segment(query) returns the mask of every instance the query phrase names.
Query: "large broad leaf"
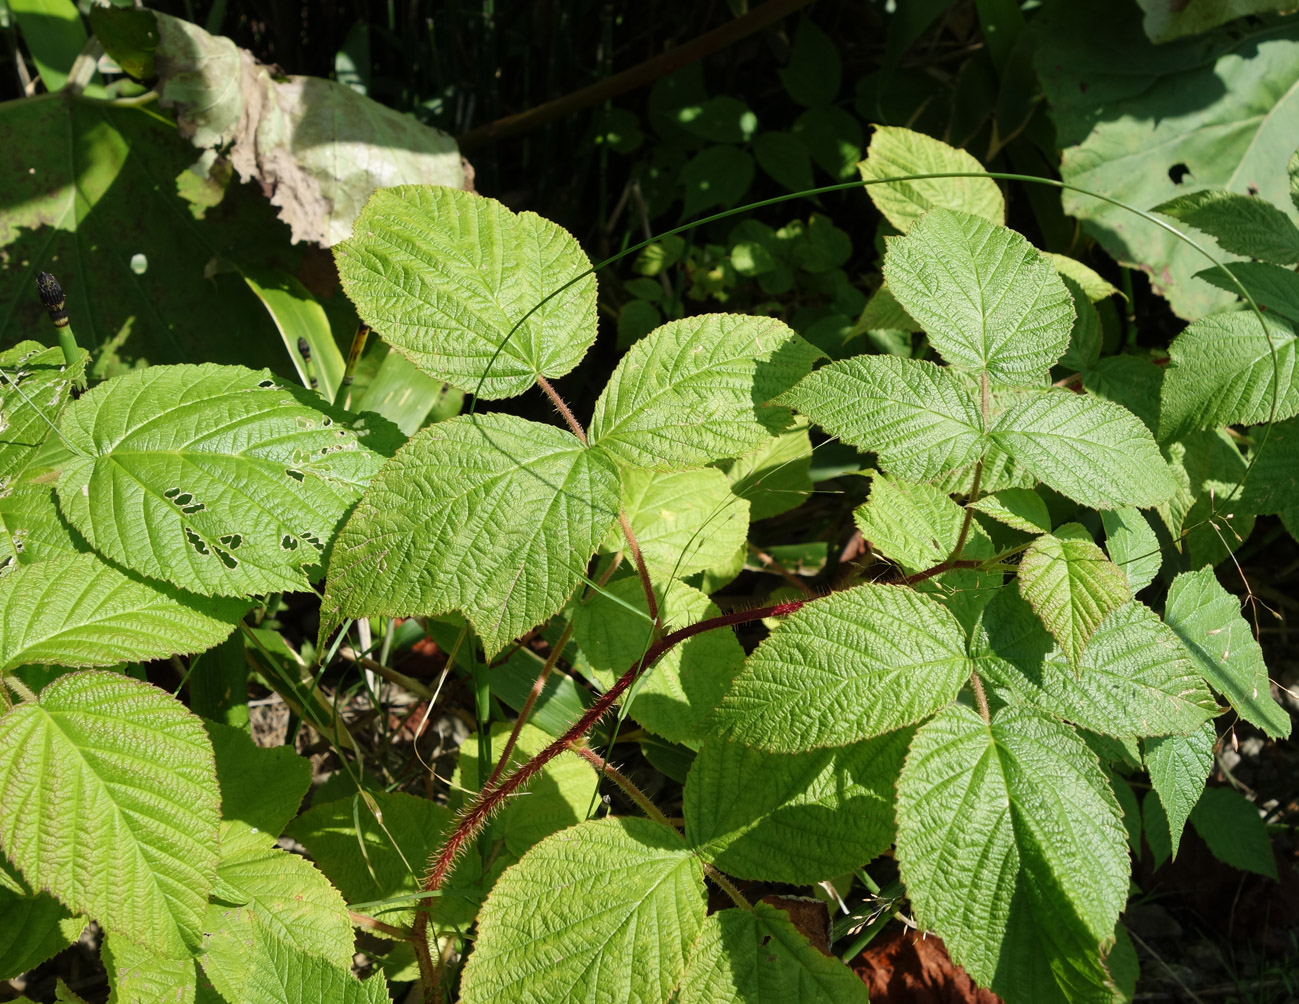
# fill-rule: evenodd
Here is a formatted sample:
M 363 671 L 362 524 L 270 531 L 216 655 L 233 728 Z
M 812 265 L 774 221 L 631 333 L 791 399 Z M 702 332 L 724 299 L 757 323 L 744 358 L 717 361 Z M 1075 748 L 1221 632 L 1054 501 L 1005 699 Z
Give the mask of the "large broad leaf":
M 200 722 L 175 699 L 149 685 L 115 673 L 79 672 L 62 676 L 45 688 L 37 702 L 19 704 L 0 720 L 0 844 L 32 885 L 50 890 L 71 909 L 94 916 L 105 929 L 166 955 L 181 956 L 198 947 L 208 898 L 216 875 L 219 798 L 210 744 Z
M 620 504 L 617 470 L 602 450 L 585 448 L 567 431 L 507 415 L 460 416 L 428 427 L 411 440 L 378 474 L 336 539 L 323 608 L 332 617 L 433 615 L 459 609 L 469 618 L 491 657 L 511 640 L 557 612 L 579 581 L 587 561 L 614 522 Z
M 1178 575 L 1170 587 L 1165 617 L 1168 625 L 1182 641 L 1205 680 L 1229 701 L 1239 714 L 1275 738 L 1288 737 L 1291 730 L 1290 716 L 1272 698 L 1262 651 L 1240 609 L 1240 602 L 1221 586 L 1211 567 Z
M 671 649 L 642 676 L 624 704 L 627 713 L 649 730 L 672 741 L 697 748 L 707 734 L 701 724 L 717 705 L 744 659 L 744 651 L 730 631 L 706 631 Z M 614 580 L 575 609 L 572 617 L 573 633 L 591 674 L 606 689 L 642 657 L 652 641 L 652 627 L 639 577 L 633 576 Z M 656 589 L 662 623 L 677 629 L 720 613 L 705 594 L 678 580 L 666 579 Z
M 270 367 L 288 375 L 293 367 L 264 308 L 235 272 L 206 272 L 213 259 L 250 256 L 269 264 L 273 255 L 285 255 L 281 264 L 296 269 L 296 256 L 287 257 L 288 230 L 277 223 L 261 195 L 233 186 L 219 206 L 196 214 L 178 191 L 196 152 L 154 109 L 109 104 L 61 93 L 0 103 L 0 147 L 23 154 L 5 158 L 0 170 L 7 209 L 0 224 L 0 245 L 9 264 L 0 274 L 0 347 L 49 329 L 49 322 L 34 290 L 37 272 L 50 271 L 63 283 L 72 328 L 81 344 L 96 356 L 95 375 L 108 376 L 140 365 L 198 360 Z
M 1178 490 L 1173 497 L 1156 509 L 1180 551 L 1185 567 L 1196 568 L 1221 563 L 1248 537 L 1253 528 L 1255 506 L 1242 499 L 1242 482 L 1248 465 L 1237 443 L 1224 428 L 1194 434 L 1163 448 Z M 1255 454 L 1262 461 L 1274 453 L 1268 448 Z M 1249 484 L 1254 484 L 1254 472 L 1260 472 L 1261 463 L 1249 471 Z M 1280 492 L 1285 492 L 1285 480 L 1273 482 Z
M 768 403 L 803 378 L 821 353 L 778 319 L 743 315 L 720 314 L 691 317 L 665 324 L 636 343 L 618 364 L 596 404 L 589 431 L 590 439 L 627 466 L 662 469 L 698 466 L 747 453 L 790 424 L 788 410 Z
M 1285 419 L 1299 413 L 1299 382 L 1296 378 L 1296 364 L 1299 359 L 1299 343 L 1289 322 L 1275 318 L 1267 321 L 1267 331 L 1251 311 L 1210 315 L 1194 322 L 1172 342 L 1169 350 L 1171 362 L 1166 372 L 1160 403 L 1160 441 L 1177 440 L 1192 432 L 1217 426 Z
M 246 601 L 200 598 L 158 583 L 145 582 L 122 573 L 94 554 L 70 554 L 14 569 L 0 577 L 0 673 L 27 663 L 48 663 L 66 666 L 104 666 L 203 651 L 225 640 L 247 608 Z
M 131 569 L 205 595 L 227 596 L 306 589 L 310 583 L 304 569 L 316 565 L 341 518 L 366 484 L 395 445 L 395 430 L 380 420 L 348 426 L 344 412 L 280 388 L 268 372 L 209 365 L 150 367 L 99 385 L 67 409 L 60 425 L 66 445 L 76 455 L 65 460 L 59 484 L 59 504 L 67 519 L 101 552 Z
M 974 464 L 984 447 L 979 398 L 968 386 L 931 362 L 888 356 L 861 356 L 823 366 L 780 399 L 811 418 L 827 432 L 849 444 L 878 453 L 881 467 L 914 481 L 927 480 Z
M 4 859 L 0 856 L 0 961 L 0 979 L 10 980 L 42 963 L 75 941 L 85 926 L 86 918 L 74 916 L 49 893 L 34 891 L 13 871 Z
M 1046 634 L 1026 603 L 1011 590 L 1003 590 L 988 606 L 970 644 L 977 671 L 1022 700 L 1105 736 L 1132 737 L 1190 732 L 1216 713 L 1216 703 L 1200 680 L 1173 632 L 1151 611 L 1135 601 L 1119 607 L 1101 621 L 1077 663 L 1071 663 Z
M 901 182 L 889 182 L 884 179 L 906 175 L 944 173 L 980 173 L 983 166 L 970 154 L 924 134 L 900 127 L 876 126 L 865 159 L 857 165 L 864 181 L 877 181 L 865 187 L 868 195 L 893 226 L 903 233 L 926 212 L 939 206 L 977 215 L 999 225 L 1005 221 L 1005 202 L 996 182 L 990 178 L 938 178 Z
M 676 999 L 682 1004 L 790 1004 L 867 1004 L 867 988 L 859 976 L 838 960 L 813 947 L 783 911 L 759 901 L 751 911 L 728 909 L 708 917 L 693 950 Z
M 1074 316 L 1073 300 L 1053 266 L 1019 234 L 974 215 L 936 208 L 916 223 L 905 237 L 890 238 L 883 270 L 890 290 L 907 312 L 923 326 L 933 347 L 950 363 L 987 373 L 990 381 L 1028 383 L 1041 382 L 1068 345 Z
M 1144 761 L 1149 773 L 1152 785 L 1162 805 L 1169 830 L 1171 856 L 1175 858 L 1186 821 L 1204 791 L 1204 786 L 1214 762 L 1213 751 L 1217 738 L 1213 723 L 1209 720 L 1197 730 L 1185 735 L 1172 735 L 1147 739 L 1144 744 Z
M 54 486 L 58 473 L 45 469 L 25 472 L 0 493 L 0 575 L 18 567 L 45 561 L 51 558 L 81 553 L 82 544 L 74 539 L 73 532 L 59 512 Z
M 193 1004 L 196 998 L 196 968 L 193 958 L 167 958 L 128 940 L 111 935 L 104 939 L 101 956 L 112 989 L 107 1004 L 134 1004 L 147 1001 L 165 1001 L 169 1004 Z
M 1062 179 L 1146 210 L 1190 188 L 1220 187 L 1245 195 L 1253 191 L 1299 220 L 1299 212 L 1289 205 L 1286 167 L 1299 127 L 1299 26 L 1287 20 L 1153 46 L 1142 32 L 1140 11 L 1127 0 L 1106 0 L 1087 4 L 1056 4 L 1041 12 L 1036 62 L 1060 146 L 1064 147 Z M 1146 268 L 1179 315 L 1194 319 L 1230 302 L 1230 297 L 1190 278 L 1209 263 L 1202 255 L 1161 228 L 1119 207 L 1087 195 L 1065 191 L 1064 212 L 1078 216 L 1115 258 Z
M 1025 552 L 1019 566 L 1018 579 L 1019 590 L 1057 641 L 1070 662 L 1077 662 L 1096 627 L 1110 612 L 1130 599 L 1131 594 L 1126 578 L 1118 567 L 1108 559 L 1081 524 L 1069 523 L 1048 534 L 1038 536 Z
M 690 770 L 685 787 L 684 810 L 688 839 L 703 857 L 728 873 L 742 878 L 805 884 L 841 875 L 869 861 L 891 844 L 894 836 L 893 802 L 895 784 L 913 730 L 904 729 L 846 746 L 792 754 L 767 753 L 715 738 L 704 744 Z
M 577 825 L 541 841 L 497 882 L 480 915 L 476 945 L 462 974 L 461 991 L 464 1004 L 511 999 L 543 1001 L 602 1000 L 640 1004 L 657 1004 L 668 997 L 684 972 L 688 953 L 706 918 L 702 865 L 675 831 L 643 818 L 610 818 Z
M 497 201 L 449 188 L 409 185 L 375 192 L 356 222 L 355 236 L 334 247 L 340 276 L 361 317 L 427 374 L 489 400 L 517 395 L 534 386 L 538 377 L 558 378 L 576 367 L 595 338 L 595 276 L 582 277 L 591 264 L 574 238 L 558 225 L 532 213 L 516 214 Z M 553 299 L 545 298 L 576 279 Z
M 995 421 L 989 437 L 1039 480 L 1083 505 L 1105 509 L 1128 505 L 1147 507 L 1169 499 L 1175 488 L 1150 431 L 1127 410 L 1111 402 L 1059 389 L 1025 394 Z
M 899 780 L 897 858 L 917 922 L 941 935 L 954 960 L 981 984 L 1022 1001 L 1048 999 L 1043 986 L 1040 996 L 1023 996 L 1025 970 L 1037 966 L 1038 974 L 1068 990 L 1074 982 L 1092 983 L 1104 977 L 1099 958 L 1112 942 L 1115 923 L 1128 893 L 1129 859 L 1119 808 L 1094 755 L 1073 729 L 1027 707 L 1004 707 L 987 723 L 968 707 L 952 705 L 919 729 Z
M 952 613 L 931 597 L 899 586 L 864 585 L 810 602 L 785 620 L 751 655 L 715 714 L 712 724 L 720 734 L 749 746 L 774 752 L 794 752 L 855 742 L 915 723 L 952 701 L 969 673 L 964 631 Z
M 1143 28 L 1153 43 L 1163 43 L 1189 35 L 1198 35 L 1227 22 L 1250 15 L 1291 10 L 1285 0 L 1225 0 L 1212 4 L 1168 4 L 1158 0 L 1137 0 L 1144 13 Z

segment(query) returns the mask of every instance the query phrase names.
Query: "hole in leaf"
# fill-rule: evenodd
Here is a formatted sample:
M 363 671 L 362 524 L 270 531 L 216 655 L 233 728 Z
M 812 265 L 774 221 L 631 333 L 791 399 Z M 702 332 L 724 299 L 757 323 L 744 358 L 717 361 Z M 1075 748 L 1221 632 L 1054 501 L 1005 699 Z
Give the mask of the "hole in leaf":
M 265 379 L 258 382 L 257 387 L 261 389 L 270 389 L 275 386 L 274 381 L 270 379 Z
M 191 505 L 184 506 L 181 511 L 185 514 L 194 514 L 203 511 L 207 508 L 204 503 L 198 502 Z
M 180 490 L 177 486 L 164 491 L 164 497 L 174 500 L 180 493 Z
M 0 572 L 4 571 L 14 564 L 15 560 L 14 556 L 7 556 L 0 564 Z
M 304 482 L 305 476 L 301 471 L 289 468 L 285 470 L 286 475 L 290 478 L 300 483 Z
M 193 495 L 190 493 L 186 493 L 175 496 L 172 500 L 176 505 L 182 507 L 190 505 L 194 499 Z
M 319 551 L 323 551 L 324 547 L 316 535 L 309 532 L 305 532 L 301 534 L 302 539 L 309 543 Z
M 295 551 L 299 546 L 299 541 L 291 535 L 285 534 L 281 540 L 281 548 L 288 551 Z
M 208 547 L 201 537 L 190 528 L 185 526 L 185 533 L 188 540 L 192 547 L 199 553 L 206 556 L 210 553 Z
M 1180 185 L 1187 175 L 1191 173 L 1188 166 L 1184 163 L 1179 162 L 1170 167 L 1168 171 L 1168 176 L 1173 183 Z
M 214 547 L 213 551 L 222 563 L 228 568 L 233 569 L 238 567 L 239 562 L 233 556 L 223 549 Z
M 221 536 L 219 541 L 228 547 L 232 550 L 236 550 L 242 545 L 242 535 L 237 533 Z

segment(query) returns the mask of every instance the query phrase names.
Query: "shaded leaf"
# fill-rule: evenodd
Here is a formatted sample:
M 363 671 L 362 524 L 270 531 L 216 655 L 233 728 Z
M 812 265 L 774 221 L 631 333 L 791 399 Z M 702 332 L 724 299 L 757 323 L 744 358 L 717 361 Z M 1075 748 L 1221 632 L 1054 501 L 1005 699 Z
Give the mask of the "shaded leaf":
M 1189 821 L 1217 859 L 1235 868 L 1278 880 L 1274 856 L 1265 826 L 1256 807 L 1239 792 L 1231 788 L 1207 787 L 1190 814 Z
M 1287 265 L 1299 263 L 1299 227 L 1282 211 L 1262 198 L 1220 190 L 1206 190 L 1176 197 L 1153 207 L 1153 211 L 1172 217 L 1214 237 L 1222 248 L 1230 253 Z

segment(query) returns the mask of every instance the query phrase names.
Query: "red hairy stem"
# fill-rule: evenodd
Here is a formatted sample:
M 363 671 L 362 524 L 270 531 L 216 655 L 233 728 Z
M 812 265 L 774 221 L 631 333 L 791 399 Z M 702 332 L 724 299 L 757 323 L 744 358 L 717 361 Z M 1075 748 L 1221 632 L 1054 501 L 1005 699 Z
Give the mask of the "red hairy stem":
M 946 560 L 920 572 L 914 574 L 903 579 L 901 584 L 909 586 L 913 585 L 953 569 L 968 568 L 978 568 L 986 564 L 986 560 L 974 559 L 959 559 L 955 560 Z
M 495 784 L 501 773 L 508 764 L 518 738 L 544 688 L 546 681 L 570 639 L 573 629 L 570 621 L 553 647 L 517 717 L 516 722 L 488 782 L 488 787 Z

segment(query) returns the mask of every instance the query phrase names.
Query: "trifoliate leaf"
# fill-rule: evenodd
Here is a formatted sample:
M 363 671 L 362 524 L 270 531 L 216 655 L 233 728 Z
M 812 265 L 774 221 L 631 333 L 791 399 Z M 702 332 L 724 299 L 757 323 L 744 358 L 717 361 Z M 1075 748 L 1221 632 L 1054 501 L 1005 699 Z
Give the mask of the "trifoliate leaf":
M 373 416 L 374 432 L 360 434 L 346 422 L 349 415 L 303 393 L 279 388 L 269 371 L 207 365 L 151 366 L 103 383 L 66 408 L 60 427 L 69 449 L 78 455 L 65 461 L 58 487 L 59 504 L 68 521 L 108 558 L 146 576 L 170 582 L 205 596 L 236 596 L 307 589 L 306 567 L 317 565 L 340 520 L 385 458 L 375 449 L 391 451 L 395 429 Z
M 1112 562 L 1120 568 L 1127 579 L 1131 592 L 1135 594 L 1150 584 L 1158 573 L 1162 560 L 1158 539 L 1145 516 L 1132 506 L 1120 509 L 1103 511 L 1101 516 L 1106 536 L 1106 548 Z
M 1073 300 L 1052 265 L 1019 234 L 977 216 L 937 208 L 915 223 L 905 237 L 888 238 L 883 272 L 890 289 L 904 309 L 923 326 L 933 347 L 950 363 L 987 373 L 991 381 L 1030 384 L 1041 381 L 1068 346 L 1074 315 Z
M 514 638 L 556 613 L 577 585 L 589 558 L 614 521 L 619 507 L 618 472 L 602 450 L 585 448 L 567 431 L 507 415 L 476 415 L 455 417 L 420 431 L 377 475 L 335 541 L 323 608 L 331 617 L 433 615 L 455 610 L 464 612 L 492 657 Z
M 1273 314 L 1278 314 L 1292 322 L 1299 322 L 1299 275 L 1290 269 L 1266 262 L 1232 262 L 1225 265 L 1229 272 L 1250 295 L 1261 310 Z M 1223 273 L 1219 268 L 1213 267 L 1197 273 L 1195 277 L 1206 281 L 1235 295 L 1240 295 L 1240 287 Z
M 989 438 L 1006 451 L 1019 464 L 1054 489 L 1084 505 L 1097 508 L 1117 508 L 1127 504 L 1147 508 L 1171 497 L 1175 488 L 1150 431 L 1127 410 L 1113 403 L 1059 389 L 1025 394 L 995 421 Z
M 789 425 L 788 410 L 768 403 L 803 378 L 821 353 L 776 318 L 715 313 L 669 322 L 636 343 L 619 363 L 596 404 L 589 430 L 590 442 L 601 446 L 627 466 L 658 469 L 694 467 L 747 453 Z
M 115 673 L 77 672 L 59 677 L 42 691 L 38 701 L 18 704 L 0 720 L 0 845 L 33 887 L 48 889 L 72 910 L 93 916 L 107 930 L 167 956 L 182 957 L 198 946 L 208 897 L 216 873 L 219 797 L 210 744 L 200 721 L 170 695 L 138 680 Z M 25 807 L 41 806 L 39 814 Z
M 1043 534 L 1032 542 L 1020 562 L 1018 580 L 1019 590 L 1060 645 L 1070 663 L 1076 663 L 1097 625 L 1112 611 L 1130 599 L 1130 589 L 1122 571 L 1108 559 L 1080 524 L 1070 523 L 1059 528 L 1052 534 Z
M 968 504 L 974 509 L 1015 529 L 1032 534 L 1039 534 L 1051 531 L 1051 519 L 1045 503 L 1036 491 L 1022 488 L 1006 488 L 985 496 Z
M 914 730 L 904 729 L 845 746 L 788 754 L 763 752 L 717 738 L 706 742 L 692 765 L 685 786 L 684 803 L 687 837 L 700 854 L 727 873 L 742 878 L 805 884 L 843 874 L 875 857 L 892 843 L 894 835 L 893 800 L 899 769 Z
M 0 961 L 0 979 L 12 980 L 50 958 L 76 940 L 86 925 L 86 918 L 74 916 L 49 893 L 32 890 L 24 880 L 0 856 Z
M 227 638 L 248 604 L 238 599 L 203 599 L 165 584 L 140 581 L 107 564 L 96 554 L 70 554 L 14 569 L 0 577 L 0 673 L 27 663 L 47 663 L 66 666 L 109 666 L 124 661 L 135 661 L 204 651 Z
M 1082 977 L 1069 969 L 1100 968 L 1100 955 L 1113 939 L 1115 923 L 1127 897 L 1130 864 L 1119 808 L 1094 755 L 1071 728 L 1029 707 L 1003 707 L 988 724 L 973 710 L 958 704 L 948 707 L 919 729 L 899 779 L 897 859 L 918 923 L 941 934 L 953 959 L 983 986 L 1013 975 L 1014 960 L 1039 956 L 1065 964 L 1060 974 L 1047 967 L 1047 984 Z
M 721 699 L 744 658 L 744 652 L 731 631 L 708 631 L 689 639 L 666 653 L 642 676 L 624 702 L 628 714 L 647 729 L 671 741 L 696 749 L 708 733 L 701 725 Z M 644 654 L 651 641 L 651 629 L 640 579 L 631 576 L 610 582 L 601 592 L 575 608 L 572 619 L 574 636 L 594 676 L 606 689 Z M 676 629 L 719 614 L 707 595 L 679 581 L 667 579 L 656 590 L 662 622 Z
M 579 824 L 543 840 L 500 878 L 480 913 L 476 944 L 461 977 L 461 1000 L 466 1004 L 509 999 L 542 1001 L 604 1000 L 643 1004 L 664 1001 L 678 983 L 705 918 L 705 894 L 701 864 L 676 832 L 644 818 L 608 818 Z
M 817 950 L 791 922 L 787 913 L 760 901 L 751 910 L 727 909 L 708 917 L 693 950 L 676 999 L 682 1004 L 789 1004 L 792 1000 L 805 1004 L 867 1004 L 867 987 L 854 972 L 838 960 Z
M 448 187 L 400 186 L 376 191 L 355 222 L 353 237 L 333 247 L 343 287 L 365 321 L 428 375 L 485 399 L 512 397 L 534 386 L 537 377 L 558 378 L 577 366 L 596 336 L 596 278 L 588 273 L 590 262 L 574 238 L 560 226 L 533 213 L 514 213 L 497 201 Z M 545 298 L 573 282 L 551 299 Z
M 1230 702 L 1239 714 L 1274 738 L 1289 737 L 1291 729 L 1290 717 L 1272 697 L 1262 651 L 1245 619 L 1241 616 L 1239 601 L 1228 593 L 1218 581 L 1211 567 L 1177 575 L 1170 587 L 1165 616 L 1168 625 L 1182 641 L 1203 678 Z
M 754 748 L 776 752 L 793 752 L 851 743 L 913 724 L 952 701 L 971 670 L 965 655 L 965 632 L 953 614 L 934 598 L 902 587 L 867 584 L 812 601 L 790 616 L 753 652 L 714 716 L 713 725 L 719 734 Z
M 204 725 L 213 744 L 221 793 L 223 819 L 239 820 L 273 837 L 278 836 L 288 822 L 296 816 L 303 799 L 311 784 L 311 762 L 286 745 L 268 748 L 255 744 L 248 732 L 240 728 L 205 721 Z
M 1153 211 L 1172 217 L 1214 237 L 1222 249 L 1231 253 L 1286 265 L 1299 264 L 1299 229 L 1285 213 L 1264 199 L 1221 190 L 1207 190 L 1179 196 L 1154 207 Z
M 1207 787 L 1189 816 L 1189 821 L 1215 857 L 1232 867 L 1278 880 L 1274 856 L 1266 828 L 1256 807 L 1239 792 L 1231 788 Z
M 1187 734 L 1148 738 L 1144 740 L 1145 762 L 1153 787 L 1163 805 L 1171 839 L 1170 854 L 1175 857 L 1187 818 L 1203 793 L 1205 784 L 1213 765 L 1213 750 L 1217 737 L 1212 721 L 1207 721 L 1199 729 Z
M 1170 344 L 1171 362 L 1165 373 L 1160 410 L 1160 441 L 1176 440 L 1199 430 L 1225 425 L 1287 419 L 1299 413 L 1299 381 L 1294 378 L 1299 354 L 1299 343 L 1289 322 L 1275 317 L 1266 320 L 1267 330 L 1251 311 L 1209 315 L 1192 323 Z
M 860 356 L 822 367 L 781 398 L 781 402 L 793 406 L 824 429 L 850 445 L 876 452 L 883 469 L 917 482 L 973 465 L 984 446 L 979 400 L 964 383 L 931 362 L 888 356 Z
M 971 154 L 924 134 L 900 127 L 876 126 L 865 159 L 858 164 L 863 180 L 878 183 L 866 185 L 866 190 L 877 208 L 897 230 L 906 233 L 912 224 L 930 209 L 941 207 L 971 213 L 1001 225 L 1005 221 L 1005 201 L 994 179 L 988 178 L 941 178 L 907 181 L 887 181 L 891 177 L 920 174 L 959 173 L 979 173 L 985 169 Z
M 812 453 L 807 420 L 800 418 L 789 428 L 769 439 L 753 451 L 731 461 L 725 461 L 719 464 L 731 485 L 731 492 L 750 503 L 750 520 L 755 521 L 777 515 L 798 507 L 811 495 L 813 487 L 810 477 Z
M 1132 737 L 1190 732 L 1216 713 L 1216 703 L 1198 678 L 1175 635 L 1151 610 L 1133 601 L 1120 606 L 1101 621 L 1076 664 L 1072 664 L 1045 633 L 1025 602 L 1009 590 L 1003 590 L 987 607 L 970 645 L 976 671 L 1013 692 L 1018 698 L 1105 736 Z
M 725 475 L 714 467 L 685 471 L 626 470 L 622 476 L 622 508 L 630 521 L 651 578 L 684 577 L 727 560 L 745 542 L 749 528 L 749 503 L 733 493 Z M 625 551 L 628 545 L 619 526 L 613 527 L 601 548 L 610 552 Z

